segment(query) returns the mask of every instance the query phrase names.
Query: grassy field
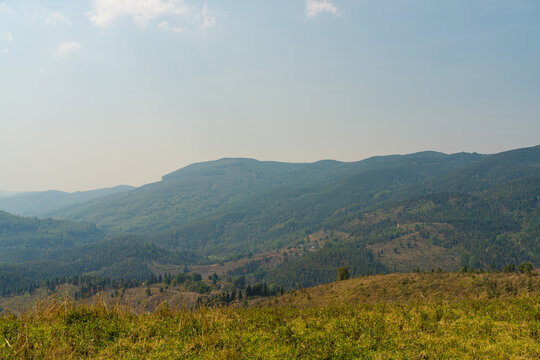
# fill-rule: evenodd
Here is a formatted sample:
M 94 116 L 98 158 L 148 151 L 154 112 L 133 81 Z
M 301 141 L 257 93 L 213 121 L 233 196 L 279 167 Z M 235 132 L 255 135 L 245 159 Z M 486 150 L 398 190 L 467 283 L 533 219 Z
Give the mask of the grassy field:
M 6 313 L 0 320 L 0 359 L 113 359 L 286 359 L 290 358 L 327 359 L 540 359 L 540 305 L 539 276 L 508 274 L 395 274 L 355 279 L 299 291 L 266 301 L 254 301 L 221 308 L 202 308 L 192 311 L 170 308 L 165 302 L 153 312 L 136 314 L 121 305 L 111 306 L 99 301 L 88 304 L 77 304 L 67 301 L 38 301 L 34 307 L 18 317 Z M 389 286 L 386 299 L 380 292 L 365 302 L 363 295 L 355 299 L 353 290 L 360 286 L 372 290 Z M 399 291 L 413 290 L 431 283 L 433 288 L 425 288 L 422 297 L 416 294 L 398 295 Z
M 354 305 L 365 303 L 404 303 L 417 302 L 440 303 L 453 303 L 464 300 L 487 300 L 495 298 L 510 298 L 521 297 L 525 298 L 534 295 L 540 295 L 540 271 L 531 275 L 516 273 L 464 273 L 429 272 L 427 273 L 398 273 L 354 278 L 347 281 L 342 281 L 294 291 L 280 297 L 255 299 L 251 305 L 264 307 L 271 306 L 306 307 L 317 307 L 335 306 L 346 304 Z

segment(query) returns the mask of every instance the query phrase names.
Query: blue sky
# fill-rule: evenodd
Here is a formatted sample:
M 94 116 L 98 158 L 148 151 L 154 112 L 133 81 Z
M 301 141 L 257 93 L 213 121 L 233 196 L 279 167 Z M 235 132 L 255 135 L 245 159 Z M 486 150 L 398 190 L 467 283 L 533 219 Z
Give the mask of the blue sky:
M 448 152 L 471 151 L 491 153 L 540 143 L 540 1 L 468 0 L 464 1 L 304 0 L 86 0 L 74 1 L 0 0 L 0 189 L 15 191 L 57 189 L 72 191 L 125 184 L 138 185 L 158 180 L 162 175 L 193 162 L 234 156 L 283 161 L 305 162 L 329 158 L 351 162 L 375 155 L 434 150 Z

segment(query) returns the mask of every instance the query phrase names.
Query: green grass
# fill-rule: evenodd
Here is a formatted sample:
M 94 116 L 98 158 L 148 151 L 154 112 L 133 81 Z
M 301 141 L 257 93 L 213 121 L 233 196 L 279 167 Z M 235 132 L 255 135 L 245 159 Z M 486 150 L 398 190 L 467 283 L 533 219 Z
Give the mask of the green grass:
M 0 331 L 4 341 L 0 348 L 1 358 L 90 358 L 175 359 L 180 358 L 245 359 L 326 358 L 345 359 L 357 358 L 380 359 L 534 359 L 540 357 L 540 297 L 464 301 L 453 304 L 383 304 L 303 309 L 293 308 L 239 309 L 228 308 L 170 312 L 166 308 L 151 314 L 136 315 L 116 310 L 109 311 L 101 306 L 60 306 L 45 313 L 32 313 L 21 318 L 5 317 L 0 323 Z
M 278 303 L 261 307 L 243 307 L 203 308 L 192 311 L 178 309 L 172 310 L 164 303 L 152 313 L 136 314 L 121 306 L 107 306 L 98 300 L 91 304 L 77 304 L 67 301 L 42 301 L 18 317 L 6 314 L 0 320 L 0 358 L 7 359 L 234 359 L 427 359 L 540 359 L 540 295 L 536 288 L 528 292 L 521 289 L 514 295 L 500 294 L 495 297 L 473 295 L 462 298 L 447 296 L 444 300 L 430 299 L 422 301 L 416 298 L 389 302 L 377 301 L 340 304 L 340 296 L 322 305 L 315 300 L 308 305 L 294 307 Z M 321 290 L 317 288 L 304 290 L 310 296 L 316 296 Z M 380 282 L 393 280 L 396 275 L 378 278 Z M 332 285 L 354 284 L 357 278 Z M 429 280 L 431 274 L 414 274 Z

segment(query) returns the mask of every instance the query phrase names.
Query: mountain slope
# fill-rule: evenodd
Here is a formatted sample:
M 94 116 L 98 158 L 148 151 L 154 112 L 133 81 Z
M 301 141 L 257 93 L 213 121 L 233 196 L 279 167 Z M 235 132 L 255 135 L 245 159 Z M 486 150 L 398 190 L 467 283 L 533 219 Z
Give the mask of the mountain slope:
M 352 171 L 343 176 L 329 180 L 279 188 L 275 191 L 262 194 L 234 204 L 218 214 L 197 220 L 176 229 L 158 234 L 155 241 L 165 246 L 194 249 L 200 249 L 205 255 L 228 254 L 255 252 L 286 246 L 324 228 L 332 230 L 336 220 L 341 219 L 349 213 L 362 213 L 370 209 L 393 206 L 401 201 L 422 196 L 448 187 L 452 184 L 461 188 L 467 184 L 469 178 L 462 175 L 465 170 L 479 174 L 476 179 L 485 183 L 485 174 L 500 173 L 494 184 L 536 173 L 540 175 L 540 168 L 534 165 L 540 161 L 540 153 L 534 148 L 516 150 L 502 155 L 478 156 L 463 167 L 458 166 L 471 159 L 467 154 L 444 155 L 439 153 L 421 153 L 400 157 L 387 157 L 365 160 L 372 163 L 360 170 Z M 517 166 L 509 166 L 507 157 L 513 158 Z M 426 182 L 440 186 L 426 186 Z M 508 174 L 504 173 L 505 168 L 509 169 Z
M 527 297 L 533 294 L 540 295 L 540 272 L 536 271 L 531 274 L 525 274 L 517 272 L 507 273 L 453 273 L 439 272 L 392 274 L 359 277 L 346 280 L 290 292 L 276 299 L 256 299 L 251 302 L 251 306 L 264 307 L 268 306 L 279 307 L 329 307 L 347 304 L 352 305 L 370 303 L 421 303 L 432 302 L 436 303 L 498 298 L 511 298 L 518 295 Z
M 341 208 L 313 227 L 298 227 L 299 222 L 289 223 L 284 232 L 287 241 L 277 245 L 293 245 L 302 249 L 319 249 L 321 242 L 325 245 L 319 250 L 294 252 L 297 256 L 276 267 L 257 261 L 252 261 L 236 271 L 234 275 L 244 274 L 259 280 L 275 282 L 288 288 L 304 287 L 332 281 L 339 266 L 348 266 L 353 275 L 359 276 L 367 271 L 409 271 L 419 268 L 423 270 L 437 269 L 456 270 L 464 266 L 471 268 L 500 269 L 507 265 L 529 261 L 540 267 L 540 169 L 533 165 L 540 160 L 538 153 L 532 158 L 513 157 L 516 165 L 505 164 L 505 160 L 499 162 L 496 156 L 491 157 L 486 165 L 481 161 L 469 167 L 468 171 L 484 174 L 499 173 L 498 180 L 491 183 L 495 185 L 484 191 L 432 193 L 418 185 L 397 190 L 395 197 L 377 202 L 365 201 Z M 228 228 L 205 235 L 202 224 L 191 229 L 185 238 L 200 239 L 222 239 L 228 231 L 231 240 L 238 237 L 241 220 L 229 216 Z M 445 182 L 456 184 L 466 184 L 462 174 L 463 170 L 457 170 L 455 178 L 452 174 L 443 176 Z M 487 183 L 482 175 L 476 177 L 476 181 Z M 278 233 L 269 231 L 270 239 Z M 258 228 L 253 226 L 252 239 Z M 509 174 L 500 170 L 509 167 Z M 313 234 L 322 229 L 322 236 Z M 175 235 L 183 235 L 180 229 Z M 360 265 L 356 261 L 363 258 Z
M 133 187 L 123 185 L 110 188 L 79 192 L 70 193 L 59 191 L 32 192 L 10 195 L 12 196 L 0 198 L 0 210 L 14 214 L 24 216 L 38 216 L 43 217 L 56 210 L 115 194 L 131 191 Z
M 299 207 L 312 208 L 314 202 L 325 202 L 335 204 L 325 208 L 321 216 L 325 216 L 337 206 L 345 206 L 353 200 L 358 201 L 370 198 L 379 190 L 392 190 L 406 184 L 418 182 L 434 176 L 439 176 L 479 160 L 483 156 L 470 154 L 459 154 L 449 155 L 431 152 L 400 156 L 377 157 L 354 163 L 342 163 L 335 161 L 324 161 L 308 164 L 294 164 L 271 162 L 261 162 L 249 159 L 224 159 L 212 162 L 191 165 L 163 177 L 162 181 L 144 186 L 127 193 L 114 196 L 53 213 L 55 217 L 93 222 L 104 229 L 117 232 L 147 232 L 166 231 L 223 214 L 227 214 L 271 208 L 274 214 L 282 211 L 277 208 L 283 204 Z M 352 194 L 355 199 L 348 199 Z
M 346 209 L 327 219 L 323 226 L 327 230 L 338 231 L 357 242 L 363 243 L 378 255 L 377 259 L 391 269 L 405 271 L 420 267 L 425 270 L 439 267 L 451 269 L 461 266 L 490 268 L 501 268 L 508 264 L 530 261 L 540 266 L 540 174 L 510 181 L 480 193 L 470 194 L 444 192 L 415 197 L 373 210 L 367 211 Z
M 0 211 L 0 262 L 17 262 L 37 258 L 51 249 L 63 249 L 98 241 L 104 238 L 104 233 L 93 224 L 87 223 L 62 220 L 42 219 L 23 217 L 17 216 L 4 212 Z
M 147 279 L 153 274 L 149 267 L 154 263 L 179 266 L 188 263 L 205 262 L 194 253 L 187 251 L 176 252 L 161 248 L 135 236 L 127 235 L 67 248 L 34 252 L 30 262 L 21 257 L 18 262 L 0 263 L 0 295 L 4 295 L 31 292 L 47 280 L 61 279 L 62 283 L 72 277 L 89 276 L 99 279 L 126 280 L 135 280 L 142 281 Z
M 481 161 L 464 167 L 458 170 L 440 178 L 431 180 L 425 183 L 426 190 L 433 191 L 447 191 L 467 193 L 483 191 L 506 182 L 531 175 L 535 175 L 540 173 L 540 145 L 537 146 L 513 150 L 500 153 L 488 156 Z
M 143 232 L 155 243 L 171 249 L 190 249 L 204 256 L 235 257 L 287 246 L 322 228 L 322 224 L 331 230 L 332 219 L 340 218 L 346 213 L 363 212 L 434 193 L 449 192 L 473 194 L 505 182 L 540 172 L 540 146 L 491 155 L 461 153 L 450 155 L 433 152 L 377 157 L 354 163 L 341 163 L 333 161 L 323 161 L 311 164 L 291 164 L 259 161 L 248 159 L 228 159 L 191 165 L 163 177 L 162 181 L 122 194 L 61 211 L 56 214 L 70 219 L 91 221 L 110 231 Z M 449 264 L 449 258 L 439 264 Z

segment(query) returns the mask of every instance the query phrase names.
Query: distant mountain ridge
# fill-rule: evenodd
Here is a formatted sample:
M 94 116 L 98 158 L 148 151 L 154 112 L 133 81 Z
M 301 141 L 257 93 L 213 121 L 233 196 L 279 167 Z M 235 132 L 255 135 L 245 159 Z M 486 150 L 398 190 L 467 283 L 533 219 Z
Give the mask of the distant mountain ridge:
M 400 184 L 446 173 L 479 160 L 483 156 L 476 154 L 459 154 L 449 155 L 433 152 L 424 152 L 416 154 L 381 157 L 350 163 L 327 160 L 311 163 L 294 163 L 264 162 L 251 159 L 228 158 L 209 162 L 193 164 L 164 176 L 160 182 L 149 184 L 123 194 L 119 194 L 68 208 L 61 209 L 47 214 L 53 217 L 93 222 L 103 229 L 115 232 L 146 232 L 165 231 L 175 227 L 179 227 L 212 215 L 229 211 L 231 207 L 243 207 L 242 203 L 261 196 L 280 197 L 285 193 L 306 191 L 311 192 L 310 188 L 328 187 L 333 183 L 340 183 L 351 177 L 364 176 L 371 172 L 376 176 L 392 176 L 396 186 Z M 414 169 L 414 174 L 410 172 L 408 168 Z
M 474 192 L 487 190 L 494 186 L 519 178 L 540 173 L 540 146 L 525 148 L 507 151 L 485 157 L 483 161 L 477 164 L 471 164 L 443 177 L 425 183 L 428 189 L 435 191 L 442 191 Z
M 126 192 L 135 188 L 125 185 L 121 185 L 110 188 L 106 188 L 88 191 L 82 191 L 70 193 L 66 192 L 53 190 L 38 192 L 28 192 L 15 194 L 5 197 L 0 197 L 0 210 L 14 214 L 24 216 L 33 216 L 44 217 L 53 211 L 111 195 Z

